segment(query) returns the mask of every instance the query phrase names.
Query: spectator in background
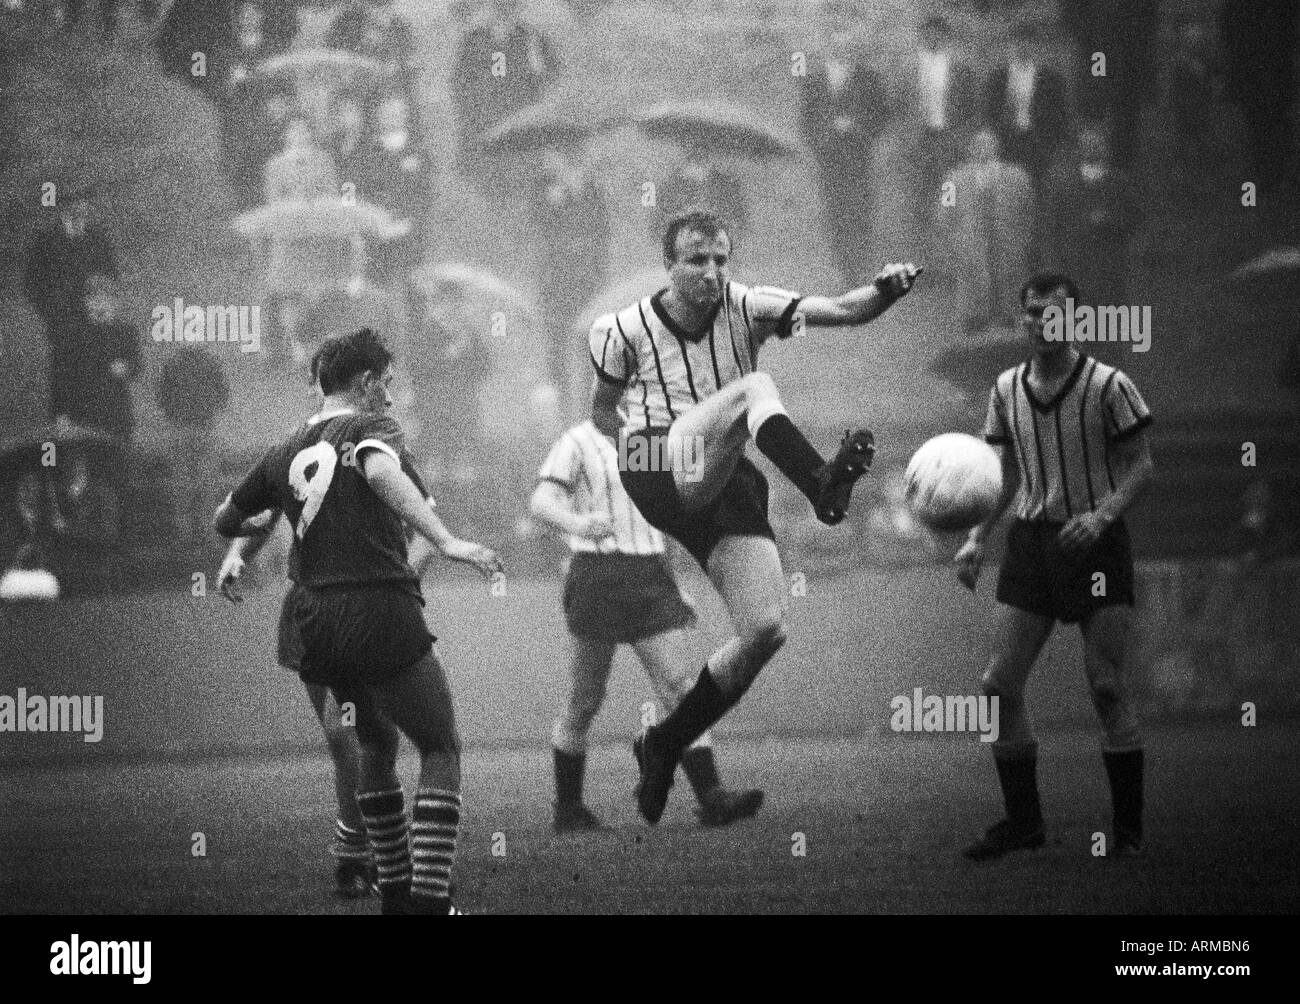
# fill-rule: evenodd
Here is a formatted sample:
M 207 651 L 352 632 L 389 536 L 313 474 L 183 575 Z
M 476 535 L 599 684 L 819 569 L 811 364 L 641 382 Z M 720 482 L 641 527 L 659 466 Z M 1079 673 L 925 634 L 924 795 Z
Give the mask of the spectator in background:
M 1222 6 L 1220 25 L 1226 53 L 1228 95 L 1242 110 L 1251 150 L 1251 166 L 1259 186 L 1265 190 L 1275 189 L 1293 176 L 1296 149 L 1293 110 L 1296 97 L 1295 51 L 1297 24 L 1300 8 L 1293 0 L 1235 0 Z
M 382 96 L 375 107 L 355 160 L 359 190 L 364 198 L 381 206 L 396 220 L 409 222 L 411 226 L 406 236 L 381 244 L 372 251 L 375 278 L 382 281 L 410 270 L 420 262 L 427 239 L 426 227 L 432 195 L 430 188 L 430 164 L 412 127 L 412 118 L 408 99 L 399 91 Z
M 908 168 L 912 173 L 911 211 L 919 232 L 930 238 L 931 246 L 924 249 L 927 256 L 933 257 L 933 236 L 930 232 L 940 203 L 940 185 L 946 174 L 956 166 L 969 140 L 977 113 L 977 85 L 974 70 L 958 52 L 951 27 L 945 18 L 936 15 L 928 18 L 921 25 L 911 74 L 906 87 Z
M 1080 98 L 1085 118 L 1095 121 L 1105 118 L 1110 125 L 1113 163 L 1118 169 L 1131 170 L 1137 156 L 1141 114 L 1145 96 L 1154 91 L 1158 61 L 1155 45 L 1159 24 L 1160 0 L 1070 0 L 1059 5 L 1063 23 L 1074 33 L 1083 51 Z M 1094 55 L 1100 53 L 1105 59 L 1105 76 L 1094 75 Z M 1237 0 L 1224 5 L 1239 18 Z M 1258 28 L 1252 25 L 1248 29 L 1253 37 Z
M 284 150 L 268 161 L 265 166 L 264 196 L 266 204 L 281 201 L 305 201 L 339 196 L 340 180 L 331 156 L 316 144 L 307 125 L 303 120 L 296 119 L 290 122 L 286 130 Z
M 1013 30 L 1010 58 L 990 74 L 985 90 L 985 121 L 995 132 L 1006 160 L 1024 168 L 1037 187 L 1041 185 L 1063 141 L 1072 133 L 1064 79 L 1044 59 L 1039 29 L 1033 23 L 1021 23 Z
M 875 144 L 888 122 L 891 112 L 888 92 L 880 76 L 863 63 L 855 50 L 851 22 L 837 14 L 830 14 L 832 27 L 823 57 L 812 59 L 800 91 L 802 133 L 818 163 L 825 216 L 840 271 L 848 282 L 876 267 L 875 242 L 873 238 L 875 187 L 873 151 Z
M 390 3 L 365 3 L 354 1 L 345 5 L 335 18 L 327 35 L 325 44 L 329 47 L 344 49 L 376 60 L 385 66 L 385 85 L 391 89 L 401 89 L 409 98 L 414 96 L 413 61 L 415 46 L 411 25 L 393 11 Z
M 72 344 L 67 346 L 53 369 L 51 392 L 58 415 L 78 425 L 109 433 L 114 439 L 113 444 L 73 449 L 67 488 L 68 499 L 80 510 L 78 522 L 111 540 L 120 534 L 120 500 L 125 483 L 125 462 L 134 427 L 129 383 L 139 371 L 139 332 L 120 317 L 121 304 L 115 279 L 95 273 L 87 279 L 84 298 L 84 319 Z
M 51 385 L 57 378 L 57 371 L 65 362 L 64 354 L 75 345 L 77 330 L 85 321 L 84 297 L 88 279 L 96 274 L 119 278 L 113 247 L 105 232 L 90 220 L 90 200 L 94 193 L 93 187 L 72 179 L 55 181 L 54 189 L 58 218 L 55 225 L 38 233 L 28 245 L 22 281 L 24 295 L 44 323 L 51 348 Z M 51 398 L 51 417 L 57 416 L 56 401 Z
M 1207 25 L 1197 22 L 1187 22 L 1180 25 L 1170 70 L 1169 105 L 1173 119 L 1179 166 L 1194 169 L 1207 148 L 1215 140 L 1211 133 L 1213 104 L 1220 98 L 1222 89 L 1221 67 L 1213 48 L 1210 30 Z
M 451 282 L 439 284 L 428 294 L 416 292 L 410 298 L 421 306 L 415 319 L 415 338 L 407 358 L 414 386 L 420 390 L 414 397 L 414 408 L 421 430 L 422 453 L 429 458 L 436 476 L 464 482 L 472 480 L 481 436 L 479 396 L 490 369 L 491 355 L 486 339 L 489 319 L 475 304 L 462 285 Z
M 200 550 L 209 533 L 211 514 L 218 502 L 219 459 L 215 429 L 217 419 L 229 401 L 229 385 L 220 363 L 212 353 L 198 345 L 182 345 L 171 348 L 169 357 L 163 365 L 157 391 L 157 402 L 168 423 L 168 455 L 170 467 L 166 489 L 170 504 L 176 541 L 181 549 L 190 552 Z
M 575 358 L 586 362 L 580 341 L 573 338 L 573 325 L 582 311 L 604 284 L 611 238 L 611 225 L 608 206 L 598 179 L 585 169 L 569 151 L 545 150 L 533 195 L 533 213 L 542 235 L 539 262 L 538 291 L 547 338 L 547 373 L 564 409 L 571 404 L 570 376 Z
M 521 19 L 522 4 L 517 0 L 491 0 L 489 23 L 471 29 L 460 42 L 452 71 L 450 88 L 457 113 L 460 148 L 467 153 L 473 141 L 510 114 L 537 102 L 558 76 L 561 66 L 550 42 L 539 30 Z
M 1075 277 L 1084 302 L 1092 306 L 1127 304 L 1128 246 L 1143 218 L 1139 198 L 1128 175 L 1112 165 L 1106 134 L 1096 125 L 1081 132 L 1077 157 L 1053 170 L 1045 190 L 1045 211 L 1043 217 L 1044 251 L 1049 268 Z
M 245 80 L 253 67 L 263 59 L 287 50 L 298 28 L 293 0 L 263 0 L 259 2 L 244 0 L 175 0 L 163 19 L 154 41 L 162 69 L 203 93 L 220 108 L 224 108 L 235 83 Z M 196 53 L 204 53 L 207 72 L 199 77 L 194 74 Z
M 329 132 L 322 139 L 322 145 L 343 179 L 358 185 L 359 192 L 362 187 L 360 179 L 364 173 L 364 166 L 362 162 L 364 156 L 363 143 L 366 131 L 366 120 L 364 108 L 358 97 L 343 92 L 333 99 Z
M 1034 189 L 1028 173 L 1020 166 L 1000 158 L 998 141 L 992 132 L 985 130 L 977 133 L 970 143 L 969 159 L 946 178 L 954 185 L 955 203 L 941 209 L 940 216 L 957 257 L 956 266 L 958 310 L 966 333 L 975 333 L 991 323 L 1003 323 L 1014 329 L 1018 312 L 1020 283 L 1029 270 L 1029 250 L 1034 227 Z
M 250 101 L 247 119 L 227 137 L 228 147 L 226 151 L 230 166 L 230 174 L 238 208 L 242 211 L 257 205 L 264 195 L 264 178 L 266 165 L 284 147 L 287 129 L 296 108 L 292 85 L 286 84 L 262 84 L 247 90 Z

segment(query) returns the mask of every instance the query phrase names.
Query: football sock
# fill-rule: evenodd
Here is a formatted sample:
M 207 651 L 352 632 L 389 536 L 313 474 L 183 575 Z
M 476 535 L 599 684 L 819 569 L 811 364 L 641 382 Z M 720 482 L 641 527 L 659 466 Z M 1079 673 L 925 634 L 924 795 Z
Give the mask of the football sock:
M 412 820 L 412 869 L 411 896 L 417 900 L 449 900 L 450 875 L 455 852 L 460 815 L 461 799 L 459 793 L 438 789 L 422 789 L 417 793 Z
M 567 753 L 558 749 L 554 749 L 554 767 L 557 804 L 580 804 L 582 800 L 582 793 L 585 764 L 585 755 L 580 753 L 576 754 Z
M 720 787 L 721 782 L 712 748 L 708 746 L 693 746 L 684 753 L 681 760 L 683 770 L 698 800 L 703 803 L 709 793 Z
M 783 411 L 774 413 L 764 419 L 753 433 L 754 440 L 760 451 L 771 460 L 782 473 L 812 502 L 816 502 L 820 485 L 812 473 L 826 462 Z
M 648 741 L 660 749 L 670 753 L 676 758 L 680 757 L 685 749 L 722 717 L 734 702 L 727 699 L 719 689 L 706 664 L 696 683 L 674 710 L 662 723 L 648 730 Z
M 1014 757 L 994 756 L 995 762 L 1004 798 L 1008 818 L 1015 826 L 1032 829 L 1042 825 L 1042 816 L 1036 777 L 1037 750 Z
M 403 792 L 400 787 L 392 790 L 358 793 L 357 797 L 376 862 L 381 895 L 388 897 L 402 894 L 409 888 L 412 875 L 412 866 L 408 824 L 405 813 Z
M 1113 811 L 1113 823 L 1116 833 L 1121 831 L 1141 838 L 1142 828 L 1144 756 L 1142 749 L 1121 752 L 1102 752 L 1111 790 Z
M 331 851 L 334 857 L 340 860 L 366 860 L 370 858 L 371 854 L 364 826 L 360 828 L 351 827 L 341 819 L 337 819 Z

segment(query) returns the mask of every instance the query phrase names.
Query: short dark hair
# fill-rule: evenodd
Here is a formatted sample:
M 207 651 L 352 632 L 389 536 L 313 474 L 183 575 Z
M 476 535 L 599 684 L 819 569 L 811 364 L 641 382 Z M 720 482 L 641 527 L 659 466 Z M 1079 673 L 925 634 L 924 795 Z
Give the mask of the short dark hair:
M 715 237 L 720 233 L 726 233 L 734 251 L 734 244 L 726 224 L 714 211 L 701 207 L 689 207 L 674 215 L 668 222 L 663 239 L 663 252 L 666 261 L 673 262 L 676 258 L 676 239 L 683 230 L 696 231 L 709 238 Z
M 1049 294 L 1058 288 L 1065 288 L 1067 298 L 1073 299 L 1077 303 L 1080 298 L 1079 288 L 1074 280 L 1069 276 L 1063 273 L 1053 272 L 1040 272 L 1033 275 L 1025 281 L 1020 290 L 1020 302 L 1023 307 L 1026 303 L 1027 297 L 1031 292 L 1040 296 Z
M 347 334 L 327 337 L 312 358 L 312 372 L 319 380 L 322 392 L 328 395 L 348 388 L 359 375 L 371 371 L 381 375 L 392 362 L 392 354 L 373 330 L 367 327 Z

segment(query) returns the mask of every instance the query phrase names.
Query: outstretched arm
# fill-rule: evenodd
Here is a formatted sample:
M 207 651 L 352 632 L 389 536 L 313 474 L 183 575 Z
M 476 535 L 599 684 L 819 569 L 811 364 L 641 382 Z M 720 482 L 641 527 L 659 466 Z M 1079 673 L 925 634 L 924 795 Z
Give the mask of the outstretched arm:
M 891 264 L 882 269 L 871 284 L 857 288 L 836 297 L 807 296 L 798 303 L 797 314 L 807 326 L 841 326 L 865 324 L 876 318 L 910 290 L 916 278 L 924 269 L 909 262 Z

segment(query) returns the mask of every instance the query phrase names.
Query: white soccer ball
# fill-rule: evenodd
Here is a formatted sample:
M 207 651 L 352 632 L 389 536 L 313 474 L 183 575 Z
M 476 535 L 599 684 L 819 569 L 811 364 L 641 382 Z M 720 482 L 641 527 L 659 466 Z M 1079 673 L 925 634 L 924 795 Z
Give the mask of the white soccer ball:
M 945 433 L 931 439 L 919 448 L 910 461 L 905 474 L 905 497 L 909 507 L 918 520 L 933 531 L 947 533 L 966 530 L 988 518 L 996 507 L 1001 490 L 1001 464 L 996 452 L 987 444 L 972 436 L 959 433 Z

